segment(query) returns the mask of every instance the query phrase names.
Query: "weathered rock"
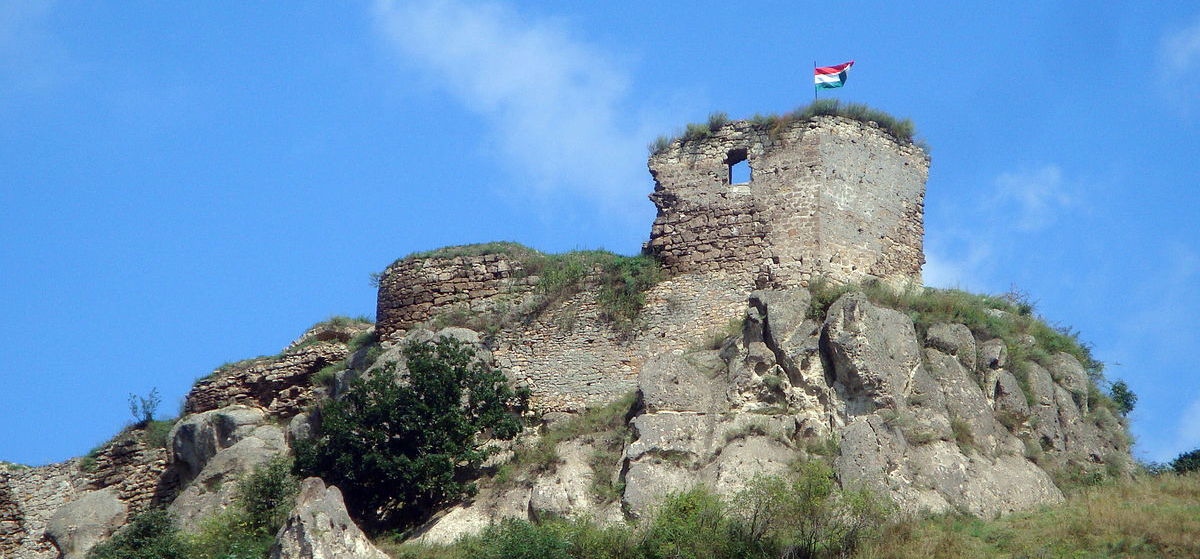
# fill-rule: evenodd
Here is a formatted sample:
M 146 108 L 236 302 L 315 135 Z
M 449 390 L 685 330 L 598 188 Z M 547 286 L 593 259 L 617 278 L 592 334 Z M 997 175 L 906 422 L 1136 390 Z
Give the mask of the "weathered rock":
M 309 439 L 317 435 L 320 425 L 320 413 L 319 409 L 314 409 L 313 411 L 299 414 L 295 416 L 289 421 L 286 432 L 286 438 L 288 446 L 294 448 L 297 442 Z
M 198 475 L 208 461 L 222 449 L 230 447 L 254 431 L 254 429 L 266 421 L 266 414 L 262 409 L 241 405 L 236 405 L 186 416 L 176 423 L 169 434 L 174 463 L 181 466 L 183 479 L 187 481 Z
M 529 519 L 529 505 L 532 491 L 527 487 L 519 486 L 508 488 L 484 487 L 475 498 L 441 512 L 424 525 L 416 530 L 411 540 L 428 545 L 449 545 L 464 536 L 478 533 L 490 525 L 506 518 Z
M 1080 412 L 1085 414 L 1089 411 L 1088 392 L 1088 376 L 1083 367 L 1074 356 L 1064 352 L 1060 352 L 1052 356 L 1049 367 L 1052 378 L 1058 379 L 1059 383 L 1073 395 Z
M 969 328 L 962 324 L 938 323 L 930 326 L 927 333 L 926 340 L 927 345 L 944 353 L 956 357 L 967 369 L 974 369 L 977 360 L 975 339 Z
M 728 409 L 727 391 L 730 383 L 726 372 L 726 366 L 718 351 L 700 351 L 689 353 L 677 351 L 658 355 L 645 363 L 639 376 L 638 385 L 642 392 L 644 401 L 649 411 L 654 412 L 665 410 L 676 411 L 716 412 Z
M 567 441 L 556 446 L 556 452 L 560 460 L 552 474 L 540 477 L 534 480 L 530 497 L 529 513 L 535 518 L 588 516 L 594 513 L 594 500 L 591 489 L 595 475 L 588 463 L 594 449 L 577 441 Z
M 318 478 L 306 478 L 302 483 L 293 511 L 277 535 L 270 557 L 276 559 L 388 559 L 387 555 L 374 546 L 362 531 L 354 524 L 346 510 L 341 492 L 334 486 L 327 486 Z
M 994 395 L 995 409 L 998 415 L 1006 416 L 1010 421 L 1023 422 L 1030 416 L 1030 409 L 1025 395 L 1014 375 L 1006 370 L 999 373 Z
M 979 368 L 984 369 L 1000 369 L 1005 367 L 1007 363 L 1007 347 L 1003 340 L 999 339 L 993 339 L 987 341 L 980 345 L 979 354 Z
M 288 448 L 282 428 L 266 423 L 259 426 L 229 447 L 221 449 L 206 462 L 199 473 L 171 504 L 168 508 L 176 517 L 177 523 L 182 530 L 192 532 L 197 531 L 204 519 L 231 506 L 236 495 L 237 482 L 256 468 L 274 457 L 287 452 Z
M 823 329 L 823 345 L 832 360 L 837 381 L 843 386 L 847 399 L 847 411 L 852 415 L 871 412 L 875 407 L 892 407 L 903 396 L 912 377 L 921 365 L 920 351 L 911 319 L 897 311 L 876 307 L 861 293 L 849 293 L 831 305 Z
M 91 548 L 106 539 L 125 523 L 129 509 L 118 497 L 117 490 L 110 488 L 87 492 L 78 499 L 58 509 L 49 521 L 46 531 L 47 536 L 52 540 L 64 559 L 84 559 Z

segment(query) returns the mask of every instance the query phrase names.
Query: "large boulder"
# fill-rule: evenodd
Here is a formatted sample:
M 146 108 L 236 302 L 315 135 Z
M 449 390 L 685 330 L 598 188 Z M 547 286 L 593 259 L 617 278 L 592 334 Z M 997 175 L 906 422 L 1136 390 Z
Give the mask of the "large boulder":
M 341 492 L 334 486 L 326 486 L 320 478 L 307 478 L 302 482 L 294 510 L 278 533 L 270 557 L 274 559 L 388 559 L 387 555 L 373 545 L 363 532 L 353 522 L 346 510 Z
M 84 559 L 90 549 L 107 538 L 126 522 L 129 508 L 118 498 L 117 492 L 112 487 L 101 490 L 86 492 L 82 497 L 59 508 L 50 519 L 45 534 L 52 540 L 64 559 Z
M 171 442 L 172 458 L 184 482 L 194 479 L 203 469 L 209 460 L 221 450 L 230 447 L 251 433 L 266 421 L 266 415 L 263 409 L 242 405 L 234 405 L 227 407 L 186 416 L 175 424 L 168 436 Z
M 968 369 L 974 369 L 977 361 L 975 338 L 969 328 L 963 324 L 949 323 L 936 323 L 929 327 L 926 336 L 926 344 L 930 347 L 955 357 Z
M 914 326 L 910 318 L 900 312 L 875 306 L 860 292 L 845 294 L 830 307 L 823 329 L 823 344 L 832 362 L 836 379 L 845 394 L 848 414 L 853 415 L 870 412 L 879 407 L 894 407 L 905 392 L 912 377 L 921 366 L 921 356 Z
M 286 453 L 288 449 L 283 430 L 274 424 L 264 424 L 245 434 L 233 445 L 222 449 L 206 462 L 203 468 L 168 507 L 176 518 L 177 523 L 182 530 L 192 532 L 197 531 L 205 519 L 228 508 L 233 503 L 236 496 L 238 482 L 257 467 L 277 456 Z

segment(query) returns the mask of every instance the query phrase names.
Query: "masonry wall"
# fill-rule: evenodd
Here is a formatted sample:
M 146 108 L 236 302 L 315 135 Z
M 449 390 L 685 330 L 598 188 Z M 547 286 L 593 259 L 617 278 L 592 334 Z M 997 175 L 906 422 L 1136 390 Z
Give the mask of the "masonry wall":
M 868 277 L 918 281 L 923 260 L 923 195 L 929 160 L 918 147 L 898 142 L 875 125 L 841 117 L 818 117 L 777 129 L 747 121 L 731 121 L 704 140 L 681 140 L 650 158 L 649 167 L 657 185 L 651 199 L 659 209 L 647 247 L 673 274 L 720 269 L 739 276 L 748 287 L 804 285 L 817 274 L 838 281 L 859 281 Z M 750 183 L 729 184 L 729 164 L 745 158 L 752 170 Z
M 498 335 L 493 353 L 499 366 L 517 382 L 530 388 L 538 409 L 549 412 L 569 412 L 607 403 L 637 389 L 637 377 L 645 360 L 662 351 L 685 351 L 701 347 L 716 334 L 724 332 L 730 322 L 743 317 L 748 292 L 742 288 L 739 276 L 721 271 L 683 274 L 663 281 L 646 293 L 646 305 L 639 317 L 639 327 L 629 337 L 615 330 L 609 321 L 601 317 L 594 290 L 586 290 L 547 308 L 531 323 L 514 325 Z
M 276 357 L 251 360 L 230 366 L 196 382 L 185 398 L 184 412 L 190 414 L 212 410 L 234 404 L 243 404 L 261 407 L 276 417 L 291 417 L 316 402 L 319 396 L 309 379 L 312 374 L 329 365 L 342 361 L 349 353 L 348 347 L 341 340 L 331 340 L 293 348 Z
M 167 467 L 167 450 L 145 445 L 140 431 L 130 431 L 117 438 L 97 453 L 94 466 L 87 471 L 82 469 L 78 458 L 55 464 L 0 473 L 0 558 L 53 559 L 60 557 L 58 550 L 44 535 L 48 522 L 59 508 L 84 496 L 87 492 L 112 487 L 133 515 L 154 505 L 167 502 L 176 493 L 178 480 Z
M 418 323 L 428 319 L 441 310 L 457 305 L 476 310 L 486 306 L 495 296 L 527 290 L 531 285 L 530 279 L 525 276 L 521 260 L 505 254 L 489 254 L 476 256 L 405 258 L 388 267 L 380 278 L 379 296 L 377 301 L 376 326 L 380 339 L 389 339 Z

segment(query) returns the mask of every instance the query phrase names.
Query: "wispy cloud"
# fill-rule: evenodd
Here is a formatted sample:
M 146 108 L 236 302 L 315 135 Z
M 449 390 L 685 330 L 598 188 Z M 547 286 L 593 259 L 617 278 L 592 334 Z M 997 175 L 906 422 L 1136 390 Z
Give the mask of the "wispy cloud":
M 1043 229 L 1052 223 L 1059 211 L 1072 205 L 1075 201 L 1063 179 L 1062 170 L 1056 165 L 1046 165 L 1039 167 L 1001 174 L 995 181 L 996 189 L 992 202 L 1002 204 L 1002 210 L 1008 210 L 1016 219 L 1015 223 L 1020 230 L 1033 231 Z
M 61 44 L 53 36 L 46 21 L 55 4 L 51 2 L 19 1 L 0 3 L 0 93 L 33 91 L 52 86 L 60 80 L 65 67 L 65 54 Z
M 1162 78 L 1167 86 L 1161 90 L 1169 96 L 1187 112 L 1196 105 L 1196 101 L 1200 93 L 1200 14 L 1188 26 L 1166 31 L 1160 43 L 1160 61 L 1163 69 Z
M 981 239 L 966 243 L 961 249 L 955 250 L 949 247 L 929 247 L 926 253 L 927 260 L 922 271 L 923 280 L 926 285 L 941 288 L 978 289 L 987 263 L 992 258 L 993 250 L 989 240 Z
M 995 278 L 996 262 L 1012 257 L 1023 248 L 1013 233 L 1032 234 L 1051 226 L 1065 210 L 1080 207 L 1071 181 L 1067 180 L 1060 166 L 1056 164 L 1043 164 L 1001 173 L 992 182 L 992 188 L 983 190 L 977 195 L 948 200 L 947 204 L 959 206 L 950 210 L 952 214 L 978 216 L 968 221 L 958 221 L 961 225 L 943 229 L 929 229 L 926 244 L 927 261 L 923 269 L 923 279 L 926 285 L 945 288 L 954 287 L 976 290 L 994 289 L 1012 279 Z
M 427 73 L 441 87 L 470 110 L 484 118 L 506 161 L 540 193 L 570 189 L 604 203 L 623 207 L 630 200 L 642 202 L 649 180 L 644 165 L 647 126 L 629 117 L 629 76 L 600 50 L 573 35 L 559 21 L 531 18 L 504 4 L 445 0 L 432 2 L 377 3 L 375 17 L 383 36 L 406 60 Z
M 1161 49 L 1166 71 L 1178 74 L 1200 69 L 1200 17 L 1189 26 L 1166 34 L 1162 41 Z

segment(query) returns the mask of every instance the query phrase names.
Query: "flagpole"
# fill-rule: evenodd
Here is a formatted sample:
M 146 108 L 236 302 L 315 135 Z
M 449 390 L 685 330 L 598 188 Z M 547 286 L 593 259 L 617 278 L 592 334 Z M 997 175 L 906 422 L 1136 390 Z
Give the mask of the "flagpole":
M 813 83 L 814 91 L 814 103 L 817 99 L 817 95 L 818 89 L 816 86 L 815 81 L 816 70 L 817 66 L 817 62 L 818 61 L 814 60 L 814 85 Z

